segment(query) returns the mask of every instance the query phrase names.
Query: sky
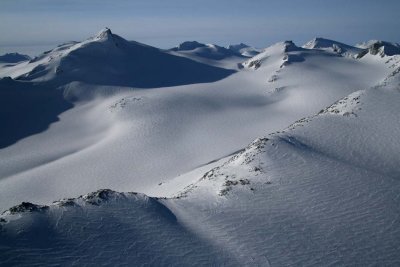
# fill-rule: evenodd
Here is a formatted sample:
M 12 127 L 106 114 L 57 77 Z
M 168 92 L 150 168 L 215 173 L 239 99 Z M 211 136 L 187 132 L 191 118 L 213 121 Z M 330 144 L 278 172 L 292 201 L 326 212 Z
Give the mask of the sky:
M 337 0 L 331 1 L 317 0 L 147 0 L 0 0 L 0 53 L 25 51 L 31 55 L 39 52 L 46 47 L 50 48 L 67 41 L 76 40 L 83 40 L 95 34 L 104 27 L 108 27 L 115 33 L 129 40 L 134 40 L 162 48 L 169 48 L 188 40 L 225 45 L 243 42 L 261 48 L 265 47 L 279 41 L 291 40 L 300 45 L 315 37 L 323 37 L 351 44 L 373 39 L 400 42 L 400 0 L 394 0 Z

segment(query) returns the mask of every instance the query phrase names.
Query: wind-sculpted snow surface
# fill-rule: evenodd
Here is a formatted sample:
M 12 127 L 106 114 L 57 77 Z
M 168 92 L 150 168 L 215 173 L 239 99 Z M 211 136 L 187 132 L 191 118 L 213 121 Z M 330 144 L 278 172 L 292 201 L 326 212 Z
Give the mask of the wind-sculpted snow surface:
M 11 209 L 3 214 L 0 219 L 0 266 L 69 266 L 73 265 L 80 266 L 94 265 L 111 266 L 182 266 L 197 265 L 208 266 L 235 265 L 239 264 L 229 254 L 196 236 L 179 223 L 173 213 L 157 199 L 150 198 L 142 194 L 130 193 L 117 193 L 110 190 L 102 190 L 74 199 L 61 200 L 49 206 L 43 207 L 25 203 Z
M 398 168 L 400 161 L 397 156 L 400 148 L 398 120 L 400 91 L 387 88 L 376 88 L 352 94 L 323 111 L 319 115 L 301 120 L 283 131 L 255 141 L 242 152 L 208 172 L 195 183 L 178 193 L 179 198 L 169 205 L 179 218 L 216 242 L 232 251 L 243 265 L 266 266 L 328 266 L 332 265 L 347 266 L 395 266 L 399 264 L 400 232 L 399 211 L 400 173 Z

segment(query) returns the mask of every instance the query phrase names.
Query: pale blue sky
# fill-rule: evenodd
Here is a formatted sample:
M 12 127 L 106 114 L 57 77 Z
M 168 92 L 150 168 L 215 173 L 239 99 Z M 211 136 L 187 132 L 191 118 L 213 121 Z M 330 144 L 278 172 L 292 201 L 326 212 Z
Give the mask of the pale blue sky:
M 399 42 L 400 18 L 399 20 L 400 0 L 375 1 L 369 0 L 336 0 L 332 1 L 318 0 L 219 0 L 113 0 L 0 0 L 0 54 L 6 49 L 22 50 L 22 46 L 50 46 L 70 40 L 82 40 L 94 34 L 103 27 L 108 27 L 126 39 L 139 41 L 162 48 L 168 48 L 186 40 L 197 40 L 203 42 L 225 45 L 232 43 L 244 42 L 259 47 L 264 47 L 277 41 L 294 40 L 298 45 L 316 36 L 329 38 L 351 44 L 372 39 L 378 39 Z

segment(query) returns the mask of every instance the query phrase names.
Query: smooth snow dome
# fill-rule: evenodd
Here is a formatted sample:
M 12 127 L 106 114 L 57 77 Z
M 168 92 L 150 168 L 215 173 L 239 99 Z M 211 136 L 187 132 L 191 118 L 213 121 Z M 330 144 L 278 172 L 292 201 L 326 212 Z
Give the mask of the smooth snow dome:
M 232 49 L 222 47 L 217 45 L 211 44 L 203 44 L 196 41 L 186 41 L 171 49 L 169 51 L 180 52 L 183 54 L 187 54 L 196 56 L 207 59 L 221 60 L 227 58 L 235 56 L 241 57 L 242 55 L 240 51 L 236 51 Z
M 260 53 L 260 49 L 255 48 L 250 46 L 243 43 L 239 43 L 241 44 L 236 44 L 230 45 L 226 48 L 228 49 L 247 57 L 252 57 Z
M 196 41 L 187 41 L 180 44 L 176 47 L 171 49 L 171 50 L 176 51 L 182 51 L 193 50 L 197 48 L 204 47 L 206 47 L 206 45 L 198 42 Z
M 161 266 L 395 266 L 400 264 L 400 225 L 398 220 L 400 163 L 399 150 L 400 55 L 395 51 L 396 45 L 385 41 L 376 41 L 357 47 L 324 38 L 315 38 L 301 47 L 293 41 L 284 41 L 259 49 L 243 44 L 224 46 L 193 41 L 184 42 L 172 49 L 161 49 L 123 38 L 106 28 L 93 36 L 80 41 L 65 42 L 27 61 L 0 64 L 0 210 L 0 264 L 6 266 L 106 265 Z

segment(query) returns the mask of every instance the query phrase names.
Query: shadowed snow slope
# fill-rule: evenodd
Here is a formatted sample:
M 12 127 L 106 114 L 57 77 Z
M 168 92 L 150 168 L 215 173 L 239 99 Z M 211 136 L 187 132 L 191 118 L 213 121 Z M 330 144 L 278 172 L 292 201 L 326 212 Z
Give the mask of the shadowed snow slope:
M 129 42 L 117 35 L 111 33 L 110 29 L 105 29 L 96 36 L 80 43 L 69 43 L 47 52 L 32 60 L 0 71 L 0 75 L 13 77 L 20 80 L 35 81 L 46 81 L 58 86 L 74 81 L 86 82 L 92 84 L 122 86 L 131 86 L 145 88 L 161 87 L 197 83 L 212 82 L 229 76 L 233 71 L 202 64 L 182 57 L 171 55 L 153 47 L 134 42 Z
M 4 78 L 0 80 L 0 123 L 1 127 L 0 136 L 0 149 L 8 146 L 23 138 L 46 130 L 50 124 L 58 120 L 58 115 L 73 106 L 71 103 L 64 99 L 63 90 L 57 90 L 52 87 L 41 84 L 36 84 L 12 80 L 11 78 Z
M 156 48 L 134 42 L 129 42 L 105 29 L 94 37 L 82 42 L 73 42 L 61 45 L 54 49 L 44 53 L 37 58 L 14 65 L 0 67 L 0 77 L 5 77 L 0 83 L 0 122 L 4 129 L 0 134 L 0 148 L 6 147 L 25 137 L 41 132 L 49 127 L 50 123 L 58 120 L 58 115 L 73 105 L 63 98 L 64 86 L 72 82 L 85 82 L 89 84 L 117 86 L 131 86 L 147 88 L 172 86 L 186 84 L 212 82 L 227 77 L 235 71 L 203 64 L 186 58 L 171 55 Z M 17 81 L 12 80 L 5 76 L 10 76 Z M 72 101 L 77 99 L 67 99 Z

